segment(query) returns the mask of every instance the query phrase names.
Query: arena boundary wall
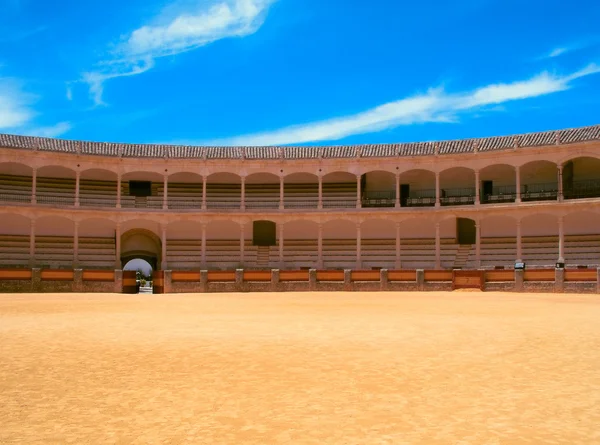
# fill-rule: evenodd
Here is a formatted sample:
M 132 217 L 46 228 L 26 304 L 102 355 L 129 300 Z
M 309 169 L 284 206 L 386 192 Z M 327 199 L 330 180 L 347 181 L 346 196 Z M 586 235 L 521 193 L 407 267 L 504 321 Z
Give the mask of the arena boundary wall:
M 315 270 L 243 270 L 209 271 L 205 270 L 189 271 L 156 271 L 154 293 L 165 293 L 274 292 L 373 291 L 449 291 L 462 288 L 480 289 L 484 291 L 582 293 L 600 293 L 600 269 L 558 269 L 550 269 L 461 271 L 457 270 Z M 0 269 L 0 293 L 48 293 L 53 292 L 82 293 L 127 293 L 122 270 L 42 269 Z

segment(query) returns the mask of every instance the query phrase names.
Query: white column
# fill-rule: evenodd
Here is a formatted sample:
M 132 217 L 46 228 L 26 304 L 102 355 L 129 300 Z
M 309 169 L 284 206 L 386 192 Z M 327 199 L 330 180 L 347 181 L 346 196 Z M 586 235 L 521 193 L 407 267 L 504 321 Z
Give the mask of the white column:
M 400 175 L 398 172 L 396 175 L 396 192 L 395 203 L 395 207 L 398 208 L 400 207 Z
M 164 179 L 163 194 L 163 209 L 168 209 L 168 177 L 165 173 Z
M 558 220 L 559 226 L 559 236 L 558 255 L 558 261 L 560 262 L 564 262 L 564 219 L 561 215 Z
M 317 256 L 318 254 L 317 267 L 322 269 L 323 265 L 323 226 L 320 222 L 318 225 L 318 235 Z
M 396 223 L 396 258 L 395 265 L 396 269 L 401 269 L 401 223 Z
M 323 179 L 321 175 L 319 175 L 318 178 L 318 209 L 323 209 Z
M 282 175 L 280 178 L 280 196 L 279 209 L 282 210 L 284 209 L 284 178 Z
M 357 175 L 357 196 L 356 207 L 357 209 L 361 208 L 362 204 L 361 199 L 361 174 Z
M 557 170 L 558 176 L 558 195 L 557 200 L 559 201 L 563 201 L 563 182 L 562 178 L 563 174 L 563 166 L 562 164 L 558 166 L 558 172 Z
M 436 230 L 435 235 L 435 268 L 437 269 L 441 269 L 441 254 L 440 233 L 440 223 L 436 223 L 435 230 Z
M 284 225 L 283 223 L 279 223 L 279 267 L 282 268 L 284 267 Z
M 360 270 L 362 266 L 361 261 L 361 247 L 362 242 L 361 235 L 361 224 L 357 222 L 356 229 L 357 229 L 356 236 L 356 266 L 355 266 L 357 270 Z
M 78 221 L 74 221 L 74 249 L 73 262 L 76 269 L 79 265 L 79 229 L 80 222 Z
M 31 202 L 32 204 L 36 204 L 36 198 L 37 178 L 37 168 L 33 168 L 32 177 L 32 189 Z
M 481 267 L 481 232 L 480 221 L 476 221 L 475 225 L 476 235 L 476 267 L 479 268 Z
M 439 172 L 437 172 L 435 173 L 436 185 L 436 195 L 435 207 L 440 207 L 441 203 L 440 198 L 440 176 Z
M 121 228 L 120 223 L 116 223 L 115 238 L 115 268 L 116 270 L 120 270 L 122 269 L 121 258 Z
M 523 258 L 522 255 L 522 241 L 521 226 L 521 222 L 519 219 L 516 223 L 517 233 L 516 239 L 517 243 L 517 261 L 521 262 Z
M 207 208 L 207 177 L 205 176 L 203 176 L 203 180 L 202 199 L 202 210 L 206 210 Z
M 207 258 L 206 251 L 207 244 L 206 235 L 206 223 L 201 224 L 201 257 L 202 267 L 206 268 L 207 266 L 206 262 Z
M 122 186 L 122 176 L 120 172 L 118 173 L 117 184 L 117 197 L 116 206 L 117 208 L 121 208 L 121 204 Z
M 240 208 L 243 212 L 244 211 L 246 207 L 245 202 L 245 178 L 243 175 L 241 178 L 241 199 Z
M 29 258 L 30 256 L 29 263 L 32 268 L 33 267 L 35 266 L 35 230 L 36 222 L 33 218 L 30 221 L 30 247 Z
M 519 203 L 521 202 L 521 186 L 520 167 L 518 166 L 515 168 L 516 172 L 516 202 Z
M 162 250 L 161 254 L 162 258 L 161 265 L 161 270 L 167 270 L 168 265 L 167 262 L 167 226 L 163 224 L 161 227 L 162 229 Z
M 76 173 L 75 196 L 75 207 L 79 207 L 80 203 L 80 198 L 79 200 L 80 192 L 80 173 L 78 170 Z
M 245 236 L 244 232 L 245 230 L 245 226 L 244 224 L 240 224 L 240 263 L 243 268 L 243 265 L 245 261 Z
M 475 170 L 475 205 L 479 205 L 480 203 L 480 174 L 479 170 Z

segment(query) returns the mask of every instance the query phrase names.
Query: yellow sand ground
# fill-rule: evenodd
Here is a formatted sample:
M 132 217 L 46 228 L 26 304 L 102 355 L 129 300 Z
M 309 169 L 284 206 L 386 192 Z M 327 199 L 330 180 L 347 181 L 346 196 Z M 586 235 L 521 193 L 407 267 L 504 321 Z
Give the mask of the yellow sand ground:
M 460 293 L 429 293 L 229 294 L 160 296 L 88 295 L 0 295 L 0 444 L 284 444 L 600 444 L 600 296 Z

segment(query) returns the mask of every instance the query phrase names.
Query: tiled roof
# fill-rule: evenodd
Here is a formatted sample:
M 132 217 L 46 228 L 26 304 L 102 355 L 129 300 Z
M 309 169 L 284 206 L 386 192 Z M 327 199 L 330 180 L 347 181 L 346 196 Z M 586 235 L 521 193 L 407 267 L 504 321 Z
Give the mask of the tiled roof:
M 0 134 L 0 147 L 38 151 L 59 152 L 89 155 L 153 158 L 224 159 L 315 159 L 350 158 L 361 157 L 365 158 L 388 157 L 403 157 L 454 154 L 504 150 L 508 149 L 570 144 L 574 143 L 600 140 L 600 125 L 593 126 L 512 136 L 505 136 L 437 142 L 362 145 L 355 146 L 289 147 L 217 147 L 183 146 L 148 144 L 128 144 L 76 141 L 4 134 Z

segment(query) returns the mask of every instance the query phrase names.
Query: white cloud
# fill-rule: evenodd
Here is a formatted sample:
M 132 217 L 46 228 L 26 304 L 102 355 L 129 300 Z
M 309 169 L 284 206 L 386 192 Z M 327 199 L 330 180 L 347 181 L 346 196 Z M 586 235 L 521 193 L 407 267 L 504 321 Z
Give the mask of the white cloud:
M 253 146 L 297 144 L 310 142 L 338 140 L 353 135 L 375 132 L 406 125 L 434 122 L 458 122 L 459 114 L 468 112 L 485 111 L 487 107 L 496 107 L 507 102 L 542 96 L 566 90 L 572 87 L 571 82 L 576 79 L 600 72 L 600 66 L 593 64 L 570 75 L 560 76 L 544 72 L 528 80 L 504 84 L 492 84 L 470 91 L 458 93 L 447 93 L 441 88 L 431 89 L 426 93 L 384 104 L 358 114 L 289 127 L 273 131 L 240 136 L 213 141 L 203 142 L 207 145 L 244 145 Z
M 102 105 L 103 83 L 110 79 L 140 74 L 147 71 L 153 67 L 157 58 L 187 52 L 225 38 L 247 36 L 256 32 L 262 25 L 269 7 L 275 0 L 220 0 L 207 7 L 205 2 L 195 2 L 201 4 L 194 10 L 180 11 L 178 15 L 161 16 L 156 18 L 155 24 L 142 26 L 125 36 L 117 46 L 112 59 L 101 63 L 99 69 L 94 72 L 84 73 L 83 81 L 89 84 L 91 96 L 97 105 Z
M 553 49 L 549 52 L 537 58 L 539 60 L 554 58 L 564 55 L 568 53 L 585 49 L 595 46 L 600 42 L 600 37 L 596 36 L 592 36 L 569 44 L 559 46 Z
M 37 97 L 24 91 L 21 83 L 14 79 L 0 77 L 0 131 L 7 132 L 13 132 L 21 134 L 34 135 L 49 137 L 55 137 L 65 133 L 71 129 L 71 125 L 67 122 L 63 122 L 49 127 L 35 127 L 34 119 L 38 114 L 33 107 L 37 99 Z
M 556 48 L 550 52 L 547 56 L 548 58 L 552 58 L 557 57 L 569 51 L 569 48 L 563 47 L 558 47 L 560 48 Z

